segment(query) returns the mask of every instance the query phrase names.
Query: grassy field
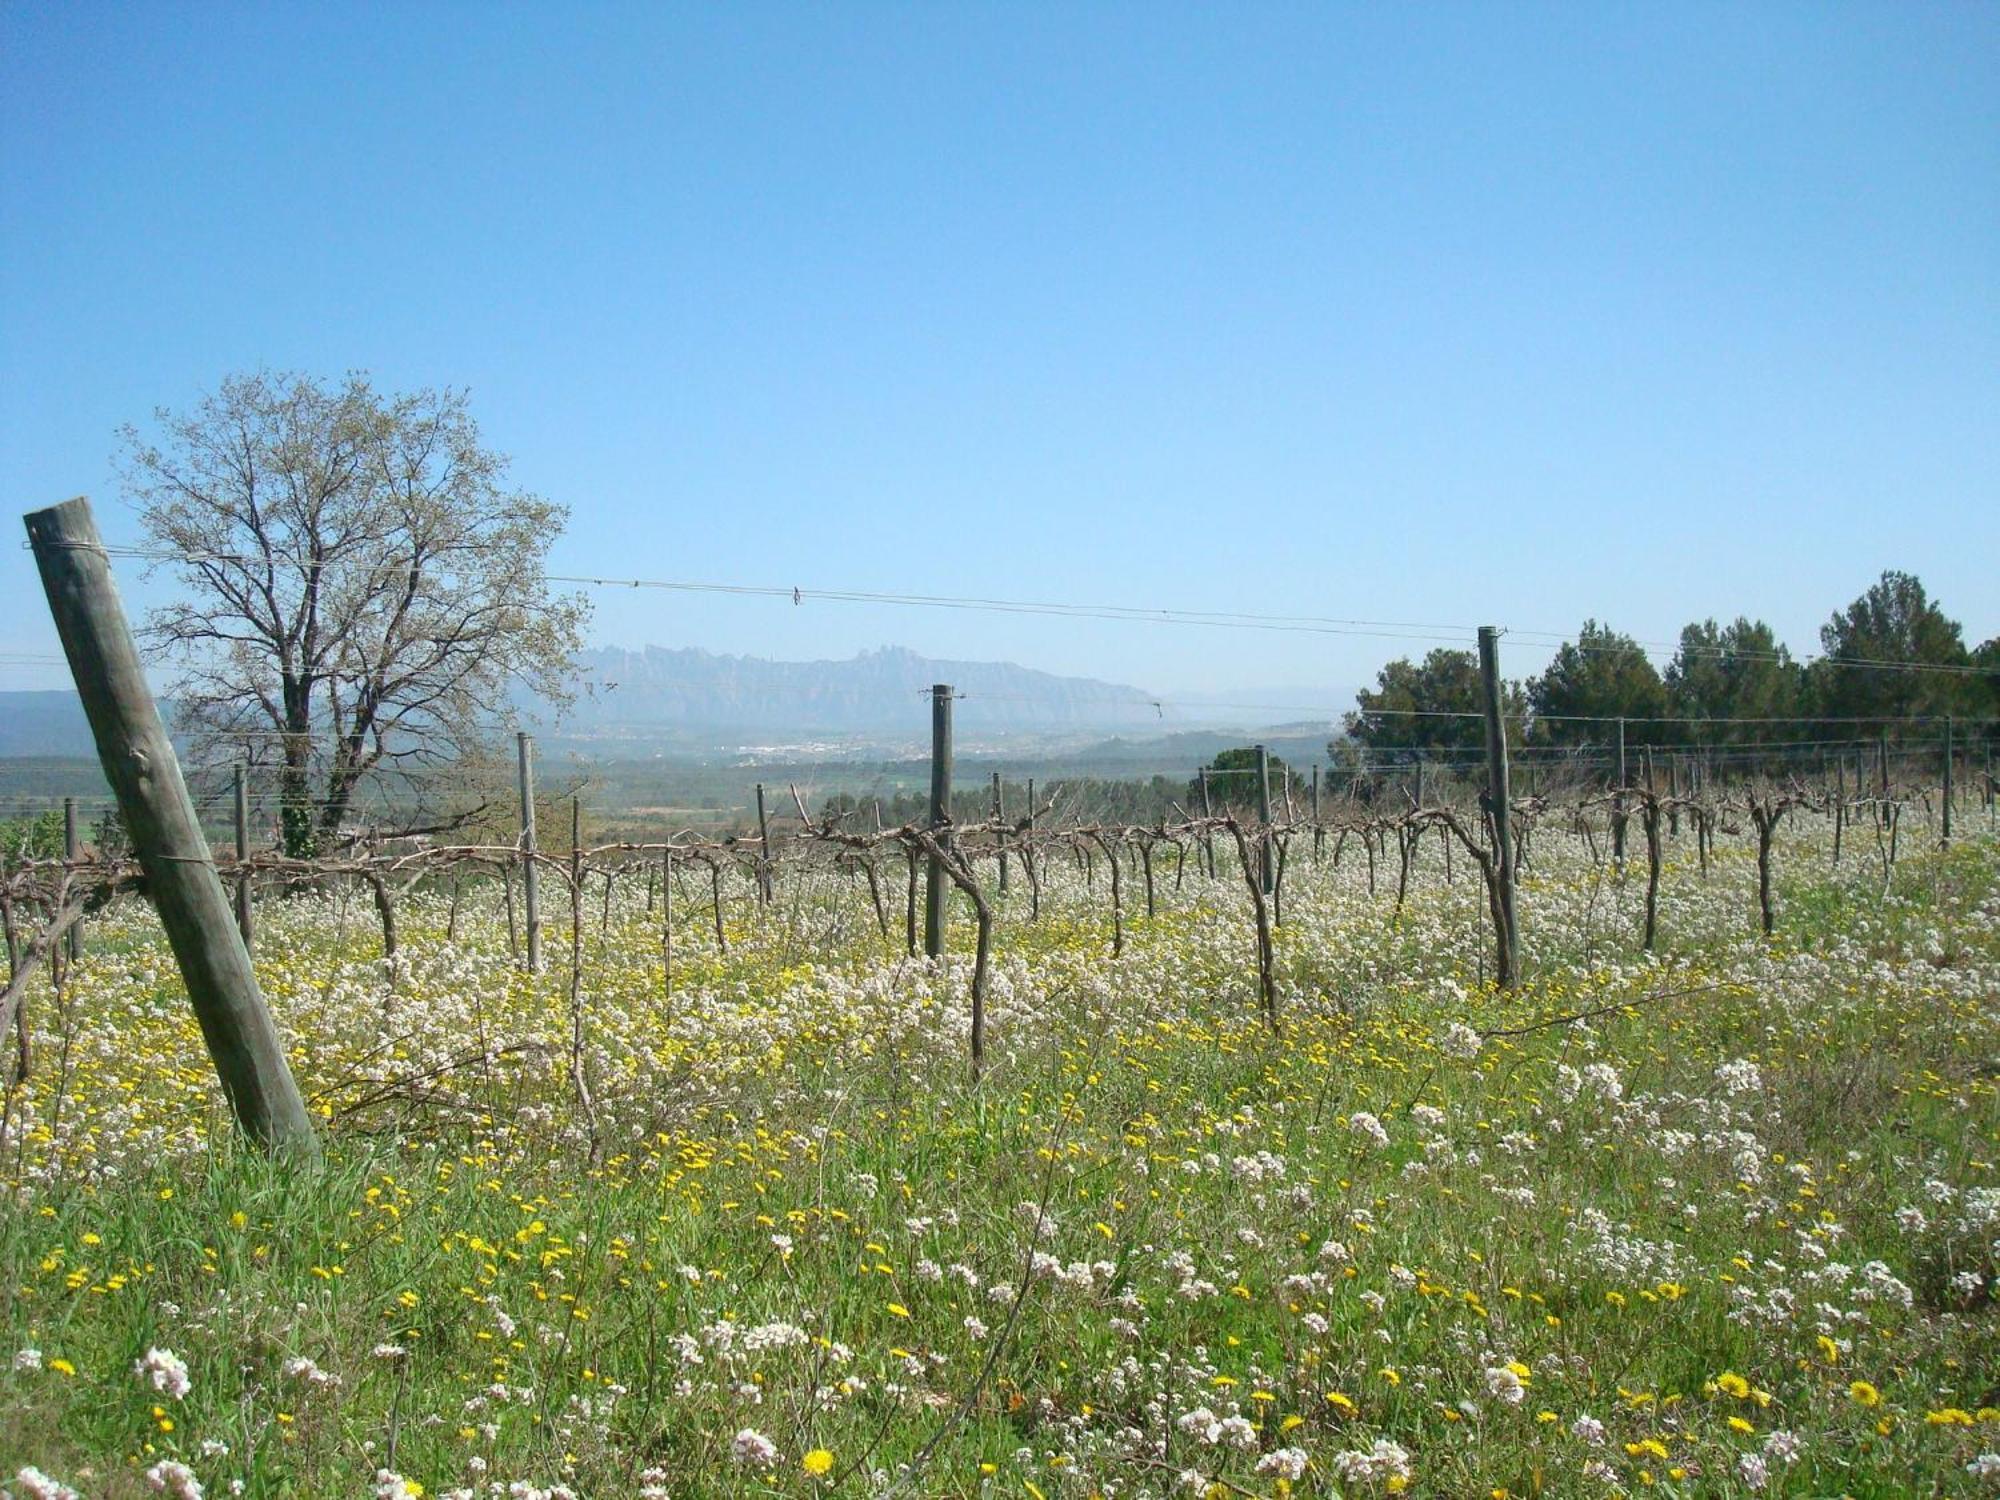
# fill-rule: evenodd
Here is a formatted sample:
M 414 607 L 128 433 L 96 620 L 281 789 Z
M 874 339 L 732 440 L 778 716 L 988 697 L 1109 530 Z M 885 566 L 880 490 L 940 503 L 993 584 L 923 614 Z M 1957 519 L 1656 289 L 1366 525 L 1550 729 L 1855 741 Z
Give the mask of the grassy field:
M 1373 896 L 1354 845 L 1337 869 L 1294 851 L 1279 942 L 1282 1035 L 1258 1022 L 1251 925 L 1240 879 L 1164 878 L 1158 917 L 1128 916 L 1125 956 L 1111 959 L 1105 881 L 1055 859 L 1039 923 L 1017 877 L 998 940 L 987 1077 L 967 1079 L 966 962 L 911 963 L 878 936 L 864 889 L 830 873 L 787 872 L 767 913 L 737 892 L 725 955 L 688 888 L 669 996 L 644 882 L 588 890 L 573 991 L 567 899 L 553 893 L 547 973 L 518 973 L 493 891 L 465 893 L 453 943 L 446 891 L 405 897 L 400 957 L 385 964 L 365 892 L 265 905 L 258 966 L 327 1139 L 322 1163 L 262 1159 L 235 1146 L 170 960 L 142 908 L 99 919 L 61 995 L 35 994 L 33 1070 L 8 1096 L 0 1234 L 0 1479 L 14 1495 L 481 1496 L 1151 1496 L 1904 1495 L 2000 1493 L 2000 855 L 1989 841 L 1906 855 L 1889 882 L 1857 840 L 1836 868 L 1816 823 L 1780 835 L 1780 935 L 1757 934 L 1754 861 L 1737 839 L 1701 875 L 1689 840 L 1670 846 L 1657 955 L 1637 952 L 1642 891 L 1545 830 L 1520 901 L 1528 982 L 1495 995 L 1478 885 L 1428 845 L 1400 916 L 1391 871 Z

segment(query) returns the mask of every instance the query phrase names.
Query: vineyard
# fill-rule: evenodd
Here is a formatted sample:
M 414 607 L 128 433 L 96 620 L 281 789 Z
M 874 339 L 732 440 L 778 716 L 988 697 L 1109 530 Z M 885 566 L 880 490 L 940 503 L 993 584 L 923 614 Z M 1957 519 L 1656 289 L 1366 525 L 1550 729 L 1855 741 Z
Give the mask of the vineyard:
M 19 964 L 5 1112 L 7 1351 L 0 1433 L 18 1494 L 668 1496 L 826 1493 L 995 1496 L 1984 1493 L 2000 1460 L 1996 1252 L 2000 1236 L 2000 872 L 1988 787 L 1961 793 L 1948 846 L 1936 782 L 1865 788 L 1843 778 L 1548 787 L 1511 807 L 1512 932 L 1499 906 L 1493 818 L 1468 797 L 1340 799 L 1140 827 L 1065 822 L 1055 794 L 982 823 L 878 829 L 795 806 L 762 837 L 588 846 L 384 847 L 313 862 L 217 857 L 253 937 L 259 977 L 318 1137 L 318 1161 L 241 1145 L 137 866 L 81 860 L 23 864 L 6 887 Z M 935 863 L 953 899 L 919 892 Z

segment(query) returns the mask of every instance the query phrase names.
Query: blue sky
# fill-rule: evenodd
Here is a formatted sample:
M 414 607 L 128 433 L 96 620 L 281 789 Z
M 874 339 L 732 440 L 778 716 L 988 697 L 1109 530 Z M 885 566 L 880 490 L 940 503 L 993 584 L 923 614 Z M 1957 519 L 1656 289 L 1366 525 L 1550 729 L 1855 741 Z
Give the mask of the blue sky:
M 94 6 L 10 3 L 0 13 L 0 487 L 16 513 L 87 491 L 115 540 L 135 536 L 112 475 L 113 429 L 252 367 L 370 371 L 382 388 L 460 385 L 520 482 L 573 508 L 554 563 L 564 571 L 1570 630 L 1591 614 L 1650 641 L 1702 615 L 1762 614 L 1797 648 L 1886 566 L 1918 572 L 1977 641 L 2000 632 L 2000 16 L 1994 5 L 1377 6 Z M 891 643 L 1196 692 L 1350 687 L 1413 642 L 627 593 L 599 596 L 596 637 L 803 658 Z M 29 559 L 0 547 L 0 653 L 54 649 Z M 0 662 L 0 687 L 59 685 L 63 672 Z M 1510 673 L 1540 668 L 1540 645 L 1509 648 Z

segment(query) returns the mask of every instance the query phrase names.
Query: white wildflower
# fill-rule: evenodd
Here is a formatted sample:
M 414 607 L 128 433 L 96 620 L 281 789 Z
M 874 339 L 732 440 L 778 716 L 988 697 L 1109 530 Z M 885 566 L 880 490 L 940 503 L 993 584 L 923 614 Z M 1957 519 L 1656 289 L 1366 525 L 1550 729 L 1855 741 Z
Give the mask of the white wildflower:
M 145 1471 L 144 1477 L 151 1488 L 177 1500 L 202 1500 L 203 1489 L 192 1470 L 178 1461 L 164 1460 L 153 1465 Z
M 169 1350 L 152 1346 L 141 1360 L 135 1361 L 133 1372 L 143 1380 L 149 1379 L 156 1389 L 175 1399 L 183 1399 L 191 1388 L 187 1365 L 178 1355 Z
M 739 1431 L 733 1440 L 731 1449 L 733 1458 L 739 1463 L 763 1467 L 770 1467 L 777 1459 L 778 1451 L 774 1443 L 768 1438 L 752 1429 L 745 1428 Z

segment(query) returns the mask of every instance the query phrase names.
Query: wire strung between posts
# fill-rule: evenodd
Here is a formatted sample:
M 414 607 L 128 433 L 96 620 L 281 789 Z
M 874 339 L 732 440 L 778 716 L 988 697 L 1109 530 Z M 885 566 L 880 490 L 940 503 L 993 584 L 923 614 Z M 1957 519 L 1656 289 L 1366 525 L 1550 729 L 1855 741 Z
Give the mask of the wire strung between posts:
M 809 600 L 1038 615 L 1208 627 L 1404 639 L 1460 645 L 1475 626 L 1453 623 L 1351 619 L 1319 616 L 1020 600 L 836 588 L 807 589 L 796 585 L 762 585 L 573 574 L 546 574 L 547 582 L 602 588 L 641 589 L 787 600 L 798 606 Z M 1553 644 L 1584 652 L 1699 657 L 1976 676 L 2000 675 L 1995 669 L 1973 664 L 1814 654 L 1794 658 L 1787 649 L 1713 647 L 1628 640 L 1600 646 L 1572 640 L 1566 632 L 1506 626 L 1501 633 L 1533 644 Z M 226 563 L 240 567 L 303 566 L 299 560 L 282 553 L 254 556 L 216 552 L 121 546 L 91 548 L 107 556 L 168 563 Z

